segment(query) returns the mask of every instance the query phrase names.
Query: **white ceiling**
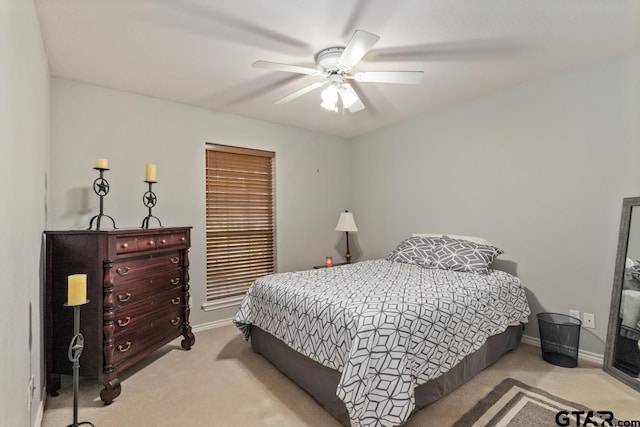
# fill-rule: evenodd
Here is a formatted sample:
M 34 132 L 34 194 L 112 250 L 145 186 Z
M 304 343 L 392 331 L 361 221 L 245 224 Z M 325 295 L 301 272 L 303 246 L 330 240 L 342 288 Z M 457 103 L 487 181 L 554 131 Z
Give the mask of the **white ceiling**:
M 517 85 L 521 82 L 640 49 L 640 1 L 634 0 L 326 0 L 231 0 L 35 0 L 51 72 L 54 76 L 244 116 L 345 137 L 353 137 L 422 114 Z M 315 91 L 284 105 L 273 105 L 275 100 L 323 78 L 251 68 L 256 59 L 314 67 L 314 54 L 325 47 L 345 46 L 356 28 L 377 34 L 382 38 L 353 71 L 400 70 L 424 70 L 424 80 L 419 86 L 360 82 L 357 87 L 367 108 L 359 113 L 333 113 L 320 108 L 320 91 Z

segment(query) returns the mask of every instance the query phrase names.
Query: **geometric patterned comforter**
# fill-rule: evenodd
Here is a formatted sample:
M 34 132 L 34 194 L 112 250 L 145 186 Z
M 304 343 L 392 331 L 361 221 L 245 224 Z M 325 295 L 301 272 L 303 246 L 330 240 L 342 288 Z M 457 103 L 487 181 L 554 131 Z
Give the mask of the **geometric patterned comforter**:
M 352 426 L 390 426 L 404 424 L 414 408 L 414 388 L 450 370 L 463 358 L 481 347 L 489 337 L 503 331 L 516 321 L 526 322 L 530 312 L 524 290 L 518 278 L 501 271 L 491 270 L 488 275 L 423 268 L 419 266 L 378 259 L 329 268 L 273 274 L 256 280 L 247 292 L 233 321 L 248 340 L 249 325 L 255 325 L 279 339 L 298 352 L 342 374 L 336 394 L 346 404 Z

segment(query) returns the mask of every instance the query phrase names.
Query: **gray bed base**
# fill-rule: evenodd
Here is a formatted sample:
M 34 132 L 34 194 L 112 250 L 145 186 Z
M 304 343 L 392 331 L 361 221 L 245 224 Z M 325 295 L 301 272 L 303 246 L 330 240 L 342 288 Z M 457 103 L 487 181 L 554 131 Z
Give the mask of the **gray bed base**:
M 325 366 L 295 351 L 275 337 L 255 326 L 250 327 L 252 350 L 261 355 L 308 393 L 323 407 L 344 425 L 349 426 L 349 419 L 345 404 L 335 395 L 341 373 Z M 505 353 L 515 348 L 521 341 L 523 326 L 511 326 L 502 333 L 491 337 L 480 349 L 464 358 L 459 364 L 441 376 L 415 388 L 415 410 L 421 409 L 449 393 L 469 380 L 482 370 L 496 361 Z

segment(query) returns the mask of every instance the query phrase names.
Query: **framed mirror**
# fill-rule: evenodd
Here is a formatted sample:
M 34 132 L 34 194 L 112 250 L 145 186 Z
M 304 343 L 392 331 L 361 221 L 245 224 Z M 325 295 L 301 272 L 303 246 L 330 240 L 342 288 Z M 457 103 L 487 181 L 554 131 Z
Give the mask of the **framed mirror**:
M 603 370 L 640 392 L 640 197 L 635 198 L 624 198 L 623 204 L 611 301 L 611 305 Z

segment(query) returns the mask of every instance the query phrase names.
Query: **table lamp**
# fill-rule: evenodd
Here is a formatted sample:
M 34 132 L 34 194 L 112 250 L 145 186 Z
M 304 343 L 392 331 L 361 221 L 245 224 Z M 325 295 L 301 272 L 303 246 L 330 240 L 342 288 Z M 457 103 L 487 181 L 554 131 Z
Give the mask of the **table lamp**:
M 348 265 L 351 261 L 351 256 L 349 246 L 349 232 L 357 232 L 358 230 L 356 226 L 352 212 L 346 211 L 340 213 L 340 217 L 336 226 L 335 231 L 344 231 L 346 234 L 346 241 L 347 247 L 345 257 Z

